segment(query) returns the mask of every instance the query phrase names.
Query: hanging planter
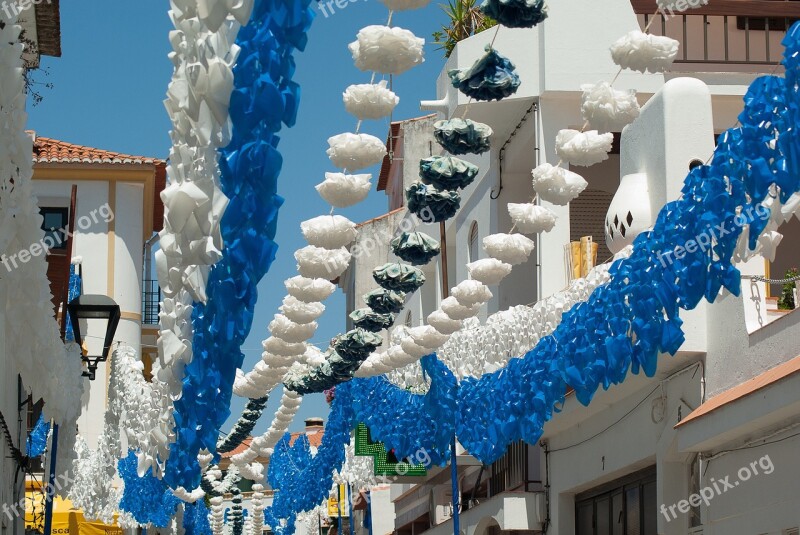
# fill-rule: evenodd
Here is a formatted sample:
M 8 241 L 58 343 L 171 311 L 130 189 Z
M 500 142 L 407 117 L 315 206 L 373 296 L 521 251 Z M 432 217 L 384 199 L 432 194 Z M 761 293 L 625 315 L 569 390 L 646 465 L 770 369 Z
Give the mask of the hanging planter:
M 424 184 L 420 182 L 415 182 L 409 186 L 406 192 L 407 202 L 408 209 L 419 217 L 423 222 L 428 223 L 444 221 L 454 216 L 457 212 L 460 206 L 460 195 L 455 191 L 440 190 L 432 186 Z
M 424 61 L 423 54 L 424 39 L 418 38 L 410 31 L 402 28 L 377 25 L 371 25 L 361 29 L 357 35 L 357 40 L 349 44 L 348 48 L 351 52 L 356 67 L 363 71 L 372 71 L 384 74 L 399 75 Z
M 394 314 L 398 313 L 403 309 L 405 301 L 405 294 L 383 289 L 377 289 L 364 294 L 364 301 L 371 309 L 380 314 Z
M 426 279 L 424 274 L 420 269 L 407 265 L 396 263 L 388 263 L 373 270 L 373 278 L 383 289 L 406 293 L 413 293 L 423 285 Z
M 393 253 L 403 260 L 415 265 L 423 265 L 429 263 L 429 261 L 440 253 L 440 247 L 438 242 L 426 234 L 421 232 L 405 232 L 393 239 L 390 243 Z
M 481 5 L 481 9 L 484 14 L 493 19 L 504 26 L 511 28 L 532 28 L 545 20 L 548 16 L 547 7 L 544 0 L 485 0 Z
M 348 86 L 343 94 L 343 99 L 346 111 L 361 120 L 372 119 L 380 119 L 390 115 L 399 102 L 399 97 L 392 91 L 388 89 L 386 80 L 383 80 L 376 84 L 358 84 Z
M 349 316 L 353 321 L 356 327 L 372 332 L 378 332 L 390 328 L 394 323 L 394 316 L 391 314 L 381 314 L 376 312 L 369 308 L 361 308 L 352 312 Z
M 455 69 L 448 72 L 453 86 L 467 96 L 479 101 L 485 101 L 500 100 L 514 94 L 517 90 L 521 82 L 515 71 L 515 67 L 511 61 L 497 53 L 494 49 L 487 45 L 485 54 L 474 63 L 470 68 L 463 70 Z
M 463 189 L 473 182 L 478 173 L 479 168 L 473 164 L 452 156 L 431 156 L 420 161 L 420 176 L 425 184 L 429 184 L 441 190 L 450 190 Z
M 454 118 L 449 120 L 442 120 L 434 123 L 434 136 L 436 140 L 445 150 L 454 155 L 473 154 L 482 154 L 490 149 L 490 138 L 493 133 L 492 129 L 486 124 L 475 122 L 469 119 Z

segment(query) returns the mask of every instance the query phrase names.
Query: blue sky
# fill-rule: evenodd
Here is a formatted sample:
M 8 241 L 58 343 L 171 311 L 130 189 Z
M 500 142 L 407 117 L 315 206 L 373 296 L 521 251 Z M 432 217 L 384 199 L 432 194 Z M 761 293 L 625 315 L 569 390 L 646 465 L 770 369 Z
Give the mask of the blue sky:
M 39 88 L 45 99 L 36 107 L 29 105 L 29 127 L 43 136 L 125 153 L 167 158 L 170 124 L 162 103 L 173 68 L 166 55 L 170 50 L 167 37 L 172 27 L 167 16 L 168 1 L 114 2 L 95 0 L 61 3 L 63 58 L 43 58 L 42 65 L 50 75 L 37 74 L 37 80 L 54 84 L 53 89 Z M 369 82 L 370 74 L 361 72 L 354 67 L 347 47 L 362 26 L 386 23 L 388 11 L 378 0 L 340 0 L 326 18 L 318 7 L 306 51 L 296 54 L 297 69 L 295 79 L 303 87 L 297 126 L 283 131 L 280 148 L 285 160 L 279 183 L 279 193 L 287 199 L 279 215 L 278 258 L 258 288 L 260 294 L 253 329 L 244 347 L 246 369 L 250 369 L 260 357 L 262 339 L 267 336 L 267 326 L 285 294 L 283 280 L 296 274 L 293 252 L 305 244 L 299 229 L 299 222 L 330 210 L 313 188 L 332 168 L 325 153 L 328 136 L 354 129 L 356 120 L 345 112 L 340 95 L 348 84 Z M 435 1 L 425 9 L 394 14 L 393 25 L 405 27 L 426 40 L 426 63 L 394 79 L 394 89 L 401 99 L 393 120 L 420 116 L 419 100 L 435 98 L 435 81 L 444 63 L 443 53 L 429 42 L 431 33 L 447 20 Z M 313 342 L 321 346 L 345 328 L 344 299 L 341 290 L 326 302 L 327 309 Z M 357 222 L 384 214 L 388 203 L 383 193 L 374 191 L 362 205 L 338 212 Z M 291 430 L 301 430 L 305 417 L 327 415 L 327 407 L 321 394 L 306 397 Z M 386 139 L 389 120 L 366 122 L 361 131 Z M 265 431 L 280 397 L 276 393 L 256 431 Z M 226 431 L 241 412 L 245 401 L 235 397 Z M 370 170 L 376 183 L 378 168 Z

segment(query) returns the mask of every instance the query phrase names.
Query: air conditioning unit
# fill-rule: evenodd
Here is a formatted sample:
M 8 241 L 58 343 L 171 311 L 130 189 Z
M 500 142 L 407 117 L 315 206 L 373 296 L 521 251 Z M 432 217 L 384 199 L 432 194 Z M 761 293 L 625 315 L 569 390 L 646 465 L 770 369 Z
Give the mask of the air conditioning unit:
M 452 517 L 452 492 L 449 485 L 441 485 L 430 490 L 429 497 L 429 506 L 430 518 L 432 526 L 438 525 L 448 520 Z

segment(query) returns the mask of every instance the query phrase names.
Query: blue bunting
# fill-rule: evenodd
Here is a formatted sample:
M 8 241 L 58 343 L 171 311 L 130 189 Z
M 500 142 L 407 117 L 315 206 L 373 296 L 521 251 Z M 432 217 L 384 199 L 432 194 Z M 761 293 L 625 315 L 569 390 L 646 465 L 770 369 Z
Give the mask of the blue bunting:
M 223 257 L 211 270 L 206 290 L 207 304 L 195 303 L 193 315 L 194 337 L 192 362 L 186 366 L 182 397 L 175 402 L 176 440 L 166 464 L 165 479 L 173 487 L 196 488 L 200 482 L 200 470 L 196 455 L 202 448 L 215 453 L 219 430 L 228 417 L 235 372 L 242 365 L 244 356 L 240 348 L 250 332 L 258 294 L 257 285 L 274 260 L 277 246 L 274 242 L 278 210 L 284 200 L 277 193 L 277 180 L 282 164 L 276 134 L 284 124 L 290 127 L 295 123 L 300 92 L 299 86 L 291 80 L 295 67 L 292 55 L 295 49 L 303 50 L 307 40 L 306 33 L 314 16 L 309 0 L 256 0 L 249 24 L 241 29 L 236 42 L 241 50 L 234 72 L 234 89 L 230 102 L 230 117 L 233 125 L 231 145 L 220 151 L 221 188 L 230 201 L 221 222 L 221 231 L 224 242 Z
M 183 527 L 185 535 L 211 535 L 212 532 L 208 517 L 209 511 L 204 501 L 200 500 L 192 504 L 186 504 L 183 516 Z
M 481 11 L 489 17 L 495 20 L 504 26 L 511 28 L 530 28 L 535 26 L 544 21 L 548 17 L 547 8 L 544 0 L 485 0 L 480 7 Z
M 500 100 L 514 94 L 517 90 L 521 82 L 515 71 L 515 67 L 511 61 L 496 52 L 491 46 L 487 45 L 485 54 L 474 63 L 469 69 L 463 70 L 455 69 L 448 72 L 453 86 L 467 96 L 475 100 L 482 101 Z
M 40 457 L 45 452 L 47 445 L 47 440 L 50 429 L 50 422 L 44 420 L 43 412 L 39 417 L 34 427 L 28 437 L 26 443 L 26 456 L 30 458 Z
M 356 379 L 338 386 L 329 425 L 332 435 L 327 445 L 337 443 L 338 452 L 306 459 L 304 468 L 279 481 L 278 506 L 271 512 L 273 520 L 288 519 L 290 527 L 298 513 L 320 503 L 331 483 L 330 472 L 341 467 L 341 451 L 351 427 L 360 420 L 368 426 L 374 439 L 383 442 L 402 458 L 424 449 L 436 465 L 448 461 L 448 443 L 454 432 L 463 446 L 482 463 L 492 463 L 504 454 L 508 445 L 520 439 L 533 444 L 540 438 L 543 427 L 563 401 L 568 384 L 575 389 L 577 399 L 587 406 L 598 388 L 621 383 L 630 373 L 654 376 L 660 353 L 675 354 L 684 341 L 680 311 L 695 308 L 703 298 L 713 303 L 723 288 L 736 295 L 740 292 L 740 275 L 731 260 L 744 223 L 751 226 L 751 238 L 763 229 L 771 212 L 757 203 L 773 183 L 782 185 L 781 195 L 789 196 L 800 190 L 800 141 L 796 136 L 800 118 L 797 82 L 800 78 L 800 23 L 795 24 L 786 37 L 786 81 L 776 76 L 755 81 L 745 100 L 745 109 L 740 118 L 742 126 L 723 133 L 710 165 L 697 167 L 687 175 L 680 199 L 666 204 L 660 212 L 653 229 L 637 236 L 630 258 L 613 263 L 610 283 L 595 290 L 587 301 L 565 312 L 558 328 L 523 357 L 511 360 L 506 368 L 478 379 L 467 378 L 459 385 L 451 373 L 431 355 L 422 359 L 423 370 L 431 377 L 430 391 L 422 397 L 396 387 L 383 377 Z M 710 233 L 714 246 L 688 247 L 689 243 Z M 282 470 L 274 456 L 269 472 Z
M 169 524 L 181 500 L 176 497 L 169 488 L 166 482 L 153 476 L 151 467 L 141 479 L 137 473 L 138 462 L 134 451 L 130 451 L 127 457 L 118 461 L 118 472 L 124 483 L 124 493 L 119 505 L 122 510 L 131 514 L 136 521 L 141 524 L 151 524 L 156 527 L 163 528 Z
M 78 297 L 82 294 L 82 277 L 77 273 L 75 264 L 71 264 L 70 267 L 68 289 L 68 298 L 67 302 L 70 302 Z M 75 341 L 75 337 L 71 320 L 69 313 L 67 313 L 65 335 L 65 341 Z

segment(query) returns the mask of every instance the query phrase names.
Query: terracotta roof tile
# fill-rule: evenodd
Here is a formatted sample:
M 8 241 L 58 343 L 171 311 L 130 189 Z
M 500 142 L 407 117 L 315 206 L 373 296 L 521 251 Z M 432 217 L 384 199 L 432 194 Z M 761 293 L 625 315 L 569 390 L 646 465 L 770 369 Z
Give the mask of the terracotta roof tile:
M 754 393 L 770 385 L 795 374 L 800 373 L 800 355 L 759 375 L 718 395 L 711 398 L 701 405 L 675 426 L 676 428 L 713 411 L 723 406 Z
M 316 448 L 320 448 L 324 434 L 324 428 L 320 427 L 313 427 L 306 430 L 305 433 L 308 438 L 310 446 Z M 226 459 L 230 458 L 237 454 L 242 453 L 248 449 L 253 439 L 252 437 L 248 437 L 236 448 L 229 452 L 221 454 L 221 458 Z M 290 441 L 290 445 L 294 444 L 295 440 L 305 432 L 296 432 L 291 434 Z
M 151 157 L 130 155 L 73 144 L 49 138 L 36 136 L 34 134 L 33 163 L 83 163 L 106 164 L 160 164 L 164 161 Z

